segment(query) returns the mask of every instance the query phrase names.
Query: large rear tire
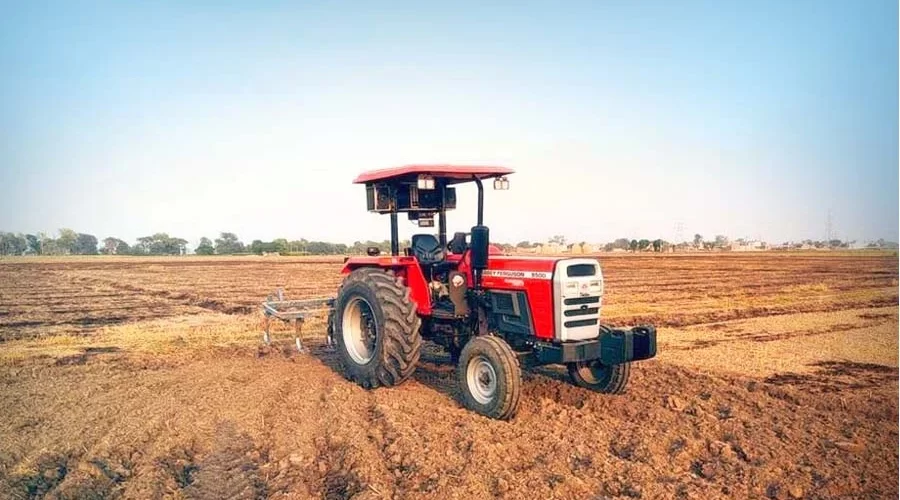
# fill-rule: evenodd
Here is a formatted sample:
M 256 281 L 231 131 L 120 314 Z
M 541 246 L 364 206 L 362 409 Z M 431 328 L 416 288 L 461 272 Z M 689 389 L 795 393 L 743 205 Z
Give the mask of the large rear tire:
M 460 355 L 458 373 L 460 389 L 462 393 L 464 405 L 471 410 L 491 418 L 505 420 L 513 417 L 516 413 L 521 391 L 521 372 L 517 356 L 507 343 L 498 337 L 486 335 L 474 337 L 465 344 Z
M 400 384 L 412 375 L 420 356 L 422 342 L 419 331 L 421 321 L 416 312 L 416 305 L 410 298 L 410 291 L 392 272 L 376 268 L 363 268 L 352 271 L 345 279 L 338 292 L 335 302 L 335 314 L 333 323 L 335 344 L 345 376 L 366 388 L 388 387 Z
M 596 361 L 567 363 L 568 373 L 573 383 L 578 386 L 602 393 L 611 394 L 620 394 L 624 392 L 630 375 L 630 363 L 626 363 L 614 365 L 603 365 Z

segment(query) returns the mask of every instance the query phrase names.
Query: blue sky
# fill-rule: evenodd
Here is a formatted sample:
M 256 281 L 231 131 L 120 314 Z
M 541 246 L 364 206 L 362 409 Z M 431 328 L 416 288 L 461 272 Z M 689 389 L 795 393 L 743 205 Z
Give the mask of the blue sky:
M 824 238 L 829 208 L 837 237 L 851 239 L 898 238 L 898 3 L 873 1 L 624 2 L 383 2 L 95 2 L 6 2 L 0 24 L 0 231 L 51 232 L 61 227 L 129 240 L 162 230 L 192 241 L 230 230 L 246 241 L 279 237 L 351 241 L 388 237 L 388 218 L 366 213 L 362 187 L 349 183 L 362 170 L 411 163 L 493 163 L 514 167 L 510 192 L 487 192 L 487 217 L 494 241 L 542 240 L 559 233 L 574 241 L 608 241 L 623 236 L 674 239 L 678 222 L 688 240 L 695 233 L 776 240 Z M 460 209 L 450 215 L 451 231 L 474 224 L 474 191 L 460 188 Z M 414 225 L 402 223 L 401 236 L 416 232 Z

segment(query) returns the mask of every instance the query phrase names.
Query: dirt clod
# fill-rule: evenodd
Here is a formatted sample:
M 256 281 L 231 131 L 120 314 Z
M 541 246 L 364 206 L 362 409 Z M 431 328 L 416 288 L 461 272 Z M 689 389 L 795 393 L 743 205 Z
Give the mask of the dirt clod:
M 683 410 L 686 406 L 684 400 L 677 396 L 671 395 L 667 395 L 664 400 L 665 406 L 672 410 L 679 411 Z
M 838 441 L 833 443 L 833 446 L 840 450 L 848 452 L 855 454 L 861 454 L 865 451 L 865 447 L 858 443 L 846 441 Z

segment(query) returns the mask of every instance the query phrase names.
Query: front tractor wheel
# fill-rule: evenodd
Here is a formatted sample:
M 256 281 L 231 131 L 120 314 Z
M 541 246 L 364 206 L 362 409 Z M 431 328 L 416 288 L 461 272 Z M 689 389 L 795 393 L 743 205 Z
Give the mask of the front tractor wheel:
M 620 394 L 624 392 L 630 375 L 630 364 L 626 363 L 614 365 L 603 365 L 596 360 L 571 363 L 567 363 L 568 373 L 573 383 L 578 386 L 602 393 L 613 394 Z
M 411 376 L 419 359 L 421 349 L 420 320 L 416 313 L 416 306 L 409 298 L 409 289 L 389 271 L 372 268 L 362 268 L 352 272 L 345 278 L 336 298 L 333 324 L 335 345 L 345 374 L 348 378 L 367 388 L 398 385 Z
M 467 342 L 460 354 L 458 376 L 464 404 L 467 408 L 487 417 L 504 420 L 514 417 L 518 405 L 521 389 L 521 372 L 516 354 L 504 340 L 493 336 L 478 336 Z

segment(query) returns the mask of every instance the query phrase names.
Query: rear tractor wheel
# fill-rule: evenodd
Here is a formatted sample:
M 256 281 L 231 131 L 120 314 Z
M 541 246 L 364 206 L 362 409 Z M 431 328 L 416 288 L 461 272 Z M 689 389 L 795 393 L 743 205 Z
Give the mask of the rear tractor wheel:
M 464 404 L 467 408 L 487 417 L 505 420 L 513 417 L 517 409 L 521 390 L 521 372 L 516 354 L 505 341 L 497 337 L 485 335 L 474 337 L 465 344 L 460 355 L 458 372 L 459 382 Z
M 568 373 L 573 383 L 578 386 L 602 393 L 613 394 L 620 394 L 624 392 L 630 375 L 630 364 L 626 363 L 614 365 L 602 365 L 597 360 L 571 363 L 567 363 Z
M 338 353 L 345 375 L 365 388 L 388 387 L 400 384 L 411 376 L 419 359 L 421 349 L 420 320 L 416 313 L 416 306 L 410 299 L 408 288 L 391 272 L 375 268 L 362 268 L 353 271 L 346 277 L 339 290 L 335 301 L 333 326 L 335 347 Z

